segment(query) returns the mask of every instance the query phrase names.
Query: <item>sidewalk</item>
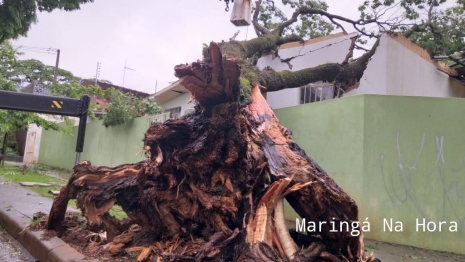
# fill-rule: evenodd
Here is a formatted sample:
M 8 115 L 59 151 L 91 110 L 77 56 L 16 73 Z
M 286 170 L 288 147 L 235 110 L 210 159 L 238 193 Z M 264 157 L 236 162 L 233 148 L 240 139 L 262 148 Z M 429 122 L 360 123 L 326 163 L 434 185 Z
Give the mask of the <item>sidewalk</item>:
M 14 237 L 29 253 L 41 262 L 84 262 L 84 256 L 57 237 L 54 237 L 49 240 L 43 240 L 40 236 L 44 233 L 40 231 L 35 232 L 28 230 L 24 230 L 31 222 L 33 214 L 40 211 L 46 213 L 50 211 L 52 204 L 52 200 L 48 198 L 36 195 L 36 193 L 15 184 L 0 184 L 0 223 L 10 235 Z M 5 180 L 0 176 L 0 183 Z M 78 211 L 67 209 L 70 211 Z
M 465 262 L 465 255 L 460 255 L 440 252 L 416 248 L 412 247 L 393 244 L 370 240 L 365 239 L 365 246 L 367 250 L 371 247 L 376 247 L 377 249 L 373 250 L 375 257 L 379 259 L 383 262 L 420 262 Z

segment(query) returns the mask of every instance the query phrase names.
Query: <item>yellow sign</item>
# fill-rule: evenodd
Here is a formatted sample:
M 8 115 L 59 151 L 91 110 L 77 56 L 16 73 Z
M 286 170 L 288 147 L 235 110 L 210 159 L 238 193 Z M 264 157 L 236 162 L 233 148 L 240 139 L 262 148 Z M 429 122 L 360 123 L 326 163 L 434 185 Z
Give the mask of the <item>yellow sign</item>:
M 63 102 L 61 101 L 57 101 L 53 100 L 52 103 L 52 108 L 56 108 L 61 109 L 63 104 Z

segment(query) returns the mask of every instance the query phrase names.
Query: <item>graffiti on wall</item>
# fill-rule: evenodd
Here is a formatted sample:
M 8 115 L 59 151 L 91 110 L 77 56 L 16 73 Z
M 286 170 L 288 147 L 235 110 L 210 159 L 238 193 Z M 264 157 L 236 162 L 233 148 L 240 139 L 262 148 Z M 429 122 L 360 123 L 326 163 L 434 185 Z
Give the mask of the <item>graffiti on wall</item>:
M 427 141 L 426 133 L 423 133 L 422 138 L 417 150 L 408 150 L 415 153 L 414 158 L 410 155 L 401 151 L 401 143 L 400 132 L 397 132 L 396 140 L 397 160 L 397 166 L 387 168 L 387 160 L 383 153 L 380 157 L 380 165 L 384 186 L 388 195 L 394 206 L 409 203 L 413 205 L 421 217 L 428 221 L 432 218 L 426 214 L 433 209 L 436 216 L 443 221 L 446 220 L 446 216 L 453 219 L 458 223 L 459 227 L 465 228 L 465 152 L 455 152 L 461 154 L 462 160 L 458 166 L 451 166 L 447 161 L 444 154 L 445 147 L 444 136 L 435 135 L 433 141 Z M 435 149 L 434 156 L 432 159 L 430 154 L 426 154 L 425 144 L 435 142 Z M 442 205 L 430 205 L 423 200 L 432 197 L 438 199 Z M 428 168 L 419 168 L 419 161 L 429 161 Z M 429 188 L 420 188 L 425 186 Z M 425 192 L 431 192 L 426 195 Z M 428 150 L 432 150 L 430 146 Z M 423 159 L 427 157 L 431 159 Z M 406 159 L 410 159 L 409 163 Z

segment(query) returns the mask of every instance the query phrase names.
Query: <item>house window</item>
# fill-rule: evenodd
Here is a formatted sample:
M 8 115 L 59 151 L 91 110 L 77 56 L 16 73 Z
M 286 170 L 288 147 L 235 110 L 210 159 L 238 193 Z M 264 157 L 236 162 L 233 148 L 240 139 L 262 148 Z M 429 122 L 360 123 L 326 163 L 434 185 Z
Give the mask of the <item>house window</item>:
M 309 84 L 300 88 L 300 104 L 303 104 L 316 102 L 334 98 L 334 88 L 333 84 L 329 83 L 325 83 L 319 82 L 320 83 L 315 83 Z
M 181 107 L 175 107 L 177 108 L 173 108 L 164 110 L 165 113 L 169 113 L 169 118 L 174 119 L 178 119 L 181 115 L 180 116 L 181 112 Z

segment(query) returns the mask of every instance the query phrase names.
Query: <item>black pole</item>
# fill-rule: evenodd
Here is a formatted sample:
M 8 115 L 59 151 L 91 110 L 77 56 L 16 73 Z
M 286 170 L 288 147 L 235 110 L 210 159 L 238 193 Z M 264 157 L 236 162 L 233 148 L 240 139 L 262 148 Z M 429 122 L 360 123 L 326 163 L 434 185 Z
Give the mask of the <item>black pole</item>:
M 60 55 L 60 49 L 58 49 L 57 52 L 56 64 L 54 72 L 54 82 L 57 82 L 58 72 L 59 61 Z
M 81 97 L 82 105 L 81 103 L 80 118 L 76 147 L 76 155 L 75 164 L 77 165 L 80 161 L 80 155 L 83 151 L 85 135 L 88 111 L 90 102 L 90 97 L 86 95 L 85 95 Z

